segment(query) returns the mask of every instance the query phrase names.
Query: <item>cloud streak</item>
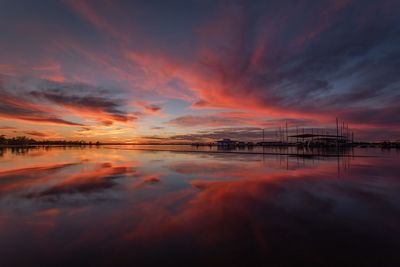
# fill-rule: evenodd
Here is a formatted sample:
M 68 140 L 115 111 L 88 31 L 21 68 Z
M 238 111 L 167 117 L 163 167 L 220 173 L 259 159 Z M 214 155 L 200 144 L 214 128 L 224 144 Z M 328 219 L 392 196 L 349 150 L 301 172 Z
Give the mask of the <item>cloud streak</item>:
M 0 74 L 7 75 L 7 80 L 17 79 L 24 86 L 12 86 L 2 93 L 6 98 L 1 101 L 0 114 L 2 118 L 21 120 L 39 124 L 74 126 L 98 124 L 105 127 L 138 125 L 141 136 L 150 135 L 144 131 L 157 122 L 188 132 L 188 127 L 268 127 L 270 120 L 282 121 L 286 119 L 301 120 L 322 127 L 331 125 L 337 116 L 348 122 L 361 132 L 386 131 L 394 139 L 400 132 L 396 114 L 399 99 L 400 39 L 400 5 L 398 1 L 390 0 L 381 2 L 365 0 L 321 1 L 304 1 L 293 3 L 278 1 L 216 1 L 153 3 L 94 1 L 89 0 L 78 3 L 64 3 L 48 2 L 44 5 L 30 3 L 26 13 L 16 4 L 7 4 L 0 10 L 5 22 L 0 28 L 3 34 L 0 38 Z M 19 28 L 19 20 L 30 28 Z M 10 93 L 18 90 L 18 95 Z
M 51 113 L 45 111 L 46 109 L 45 107 L 38 105 L 19 99 L 14 98 L 8 95 L 4 92 L 0 91 L 0 117 L 7 119 L 15 119 L 25 121 L 27 121 L 31 123 L 42 124 L 60 125 L 67 126 L 83 126 L 83 124 L 77 123 L 71 121 L 65 120 L 56 116 Z
M 111 122 L 115 121 L 120 122 L 127 122 L 136 119 L 136 117 L 125 112 L 119 109 L 122 105 L 121 101 L 114 100 L 109 97 L 94 96 L 86 94 L 82 95 L 76 95 L 68 94 L 59 89 L 50 89 L 45 91 L 34 91 L 30 92 L 30 95 L 39 99 L 43 99 L 76 112 L 79 114 L 86 115 L 90 117 L 94 117 L 96 119 L 105 122 Z M 79 85 L 78 88 L 79 91 Z

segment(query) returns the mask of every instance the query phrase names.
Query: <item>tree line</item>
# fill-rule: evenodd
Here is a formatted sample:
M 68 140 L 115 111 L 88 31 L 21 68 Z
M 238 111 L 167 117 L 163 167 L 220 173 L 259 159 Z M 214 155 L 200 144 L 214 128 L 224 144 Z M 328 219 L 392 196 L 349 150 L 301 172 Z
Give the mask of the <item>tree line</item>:
M 9 138 L 8 138 L 4 135 L 0 135 L 0 145 L 20 146 L 37 145 L 52 145 L 73 146 L 81 146 L 94 145 L 98 145 L 102 144 L 99 141 L 95 142 L 88 142 L 81 140 L 77 141 L 57 140 L 44 140 L 40 141 L 24 136 L 20 136 Z

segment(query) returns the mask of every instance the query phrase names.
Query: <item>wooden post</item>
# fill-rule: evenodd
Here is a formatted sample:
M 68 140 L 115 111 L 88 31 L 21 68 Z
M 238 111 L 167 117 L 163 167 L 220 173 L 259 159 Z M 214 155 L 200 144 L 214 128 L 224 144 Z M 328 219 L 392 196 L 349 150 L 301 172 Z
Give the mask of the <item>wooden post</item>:
M 286 142 L 288 145 L 288 139 L 289 141 L 288 136 L 288 125 L 286 120 Z
M 264 128 L 262 130 L 262 139 L 264 145 L 265 136 L 264 129 Z
M 338 119 L 336 116 L 336 123 L 337 137 L 336 142 L 338 147 L 339 143 L 339 128 L 338 123 Z
M 312 135 L 311 139 L 313 142 L 314 136 L 314 130 L 315 129 L 311 128 L 311 135 Z
M 345 130 L 345 124 L 343 120 L 342 125 L 342 132 L 341 137 L 344 141 L 345 132 L 344 134 Z

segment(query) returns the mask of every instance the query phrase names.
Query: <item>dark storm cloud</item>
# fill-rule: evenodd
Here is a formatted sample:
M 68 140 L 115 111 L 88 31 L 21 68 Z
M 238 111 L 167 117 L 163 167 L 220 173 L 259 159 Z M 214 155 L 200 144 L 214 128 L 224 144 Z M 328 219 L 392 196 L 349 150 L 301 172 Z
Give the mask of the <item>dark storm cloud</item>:
M 290 117 L 326 124 L 334 122 L 336 115 L 360 127 L 370 122 L 373 127 L 398 127 L 396 104 L 400 98 L 400 2 L 395 0 L 379 1 L 366 0 L 278 1 L 101 1 L 37 1 L 28 3 L 17 1 L 1 1 L 0 12 L 4 22 L 0 25 L 0 57 L 5 61 L 0 64 L 0 72 L 13 74 L 34 69 L 37 76 L 65 82 L 77 77 L 101 85 L 121 85 L 125 90 L 117 89 L 111 94 L 102 92 L 100 86 L 93 90 L 100 92 L 87 94 L 68 86 L 48 86 L 40 90 L 29 90 L 33 97 L 77 111 L 86 106 L 83 117 L 97 112 L 106 118 L 96 120 L 104 125 L 111 125 L 114 121 L 123 122 L 134 120 L 135 114 L 128 114 L 124 107 L 127 91 L 140 96 L 152 103 L 165 103 L 167 99 L 182 99 L 197 109 L 222 108 L 279 118 Z M 212 125 L 237 126 L 250 121 L 212 116 L 207 119 L 197 115 L 182 114 L 174 108 L 174 118 L 169 122 L 179 127 Z M 143 112 L 159 114 L 161 106 L 143 106 Z
M 51 113 L 47 112 L 45 108 L 41 105 L 34 104 L 9 95 L 5 91 L 0 88 L 0 117 L 7 119 L 15 119 L 27 121 L 35 123 L 52 124 L 70 126 L 82 126 L 82 124 L 69 121 L 62 119 Z
M 73 114 L 79 117 L 93 119 L 100 122 L 104 125 L 109 126 L 116 122 L 129 122 L 137 118 L 138 113 L 129 113 L 123 110 L 125 107 L 124 101 L 118 99 L 113 96 L 112 90 L 104 89 L 81 83 L 54 82 L 41 79 L 36 79 L 28 83 L 22 79 L 17 79 L 9 83 L 3 82 L 0 91 L 2 97 L 0 100 L 0 113 L 3 117 L 20 119 L 35 122 L 77 126 L 81 126 L 84 124 L 71 122 L 60 118 L 59 117 L 65 114 L 53 107 L 60 107 L 65 108 L 73 112 Z
M 119 110 L 123 106 L 122 101 L 116 100 L 106 96 L 94 96 L 83 93 L 82 95 L 75 94 L 71 94 L 70 91 L 65 92 L 65 90 L 55 89 L 48 89 L 41 91 L 33 91 L 29 93 L 34 97 L 44 99 L 54 103 L 61 106 L 69 107 L 75 109 L 89 110 L 95 112 L 101 112 L 106 114 L 110 116 L 113 120 L 125 122 L 133 119 L 126 112 Z M 82 91 L 85 91 L 81 86 L 77 85 L 78 89 L 83 89 Z M 97 92 L 96 95 L 102 95 Z
M 254 106 L 263 107 L 282 113 L 295 113 L 299 116 L 311 118 L 321 116 L 333 121 L 335 116 L 346 115 L 343 119 L 359 124 L 369 123 L 369 115 L 383 107 L 386 115 L 392 118 L 380 121 L 381 126 L 387 120 L 393 121 L 397 110 L 384 107 L 392 104 L 392 99 L 398 99 L 400 94 L 400 45 L 400 23 L 399 16 L 400 4 L 395 1 L 378 2 L 374 1 L 328 1 L 293 3 L 278 1 L 269 1 L 268 3 L 244 2 L 237 4 L 228 3 L 219 17 L 206 28 L 202 45 L 209 56 L 201 59 L 203 68 L 209 77 L 213 77 L 218 84 L 218 90 L 210 90 L 206 87 L 201 93 L 206 98 L 196 102 L 195 107 L 217 106 L 229 99 L 232 107 L 243 108 L 246 100 L 253 99 Z

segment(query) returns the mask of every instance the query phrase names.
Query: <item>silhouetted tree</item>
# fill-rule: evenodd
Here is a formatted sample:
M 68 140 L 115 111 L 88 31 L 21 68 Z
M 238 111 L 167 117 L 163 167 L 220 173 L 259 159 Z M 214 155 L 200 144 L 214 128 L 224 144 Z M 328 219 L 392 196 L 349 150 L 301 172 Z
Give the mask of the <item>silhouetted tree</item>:
M 5 136 L 6 135 L 0 135 L 0 145 L 6 145 L 7 144 L 7 140 Z
M 31 138 L 29 138 L 25 136 L 19 136 L 11 138 L 7 138 L 3 135 L 0 135 L 0 145 L 22 146 L 33 145 L 44 145 L 48 146 L 48 145 L 69 146 L 83 146 L 90 145 L 94 144 L 92 142 L 88 143 L 82 140 L 76 141 L 58 140 L 54 140 L 52 141 L 48 140 L 38 141 Z M 98 145 L 97 142 L 96 145 Z

